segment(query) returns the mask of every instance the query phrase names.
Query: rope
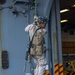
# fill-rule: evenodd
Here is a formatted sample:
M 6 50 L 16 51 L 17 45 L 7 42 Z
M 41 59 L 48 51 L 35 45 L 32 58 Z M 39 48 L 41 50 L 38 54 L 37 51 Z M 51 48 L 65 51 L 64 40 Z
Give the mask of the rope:
M 35 11 L 34 15 L 37 16 L 38 14 L 37 2 L 37 0 L 35 0 L 34 4 L 35 2 Z

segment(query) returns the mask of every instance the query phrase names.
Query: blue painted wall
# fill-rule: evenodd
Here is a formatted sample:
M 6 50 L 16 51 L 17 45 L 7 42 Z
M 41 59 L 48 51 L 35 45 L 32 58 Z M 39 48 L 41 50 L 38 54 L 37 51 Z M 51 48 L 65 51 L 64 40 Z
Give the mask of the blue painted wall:
M 24 29 L 27 25 L 27 19 L 28 18 L 24 17 L 24 15 L 20 13 L 20 15 L 19 13 L 17 17 L 16 18 L 12 12 L 14 10 L 11 10 L 7 8 L 7 9 L 0 10 L 1 12 L 0 16 L 1 15 L 2 16 L 1 19 L 2 20 L 1 23 L 2 30 L 1 28 L 2 37 L 2 41 L 1 45 L 2 43 L 1 51 L 6 50 L 8 51 L 9 57 L 9 68 L 5 70 L 0 67 L 0 75 L 22 75 L 24 74 L 23 70 L 25 58 L 25 52 L 27 49 L 27 44 L 29 43 L 29 39 L 27 38 L 29 38 L 28 33 L 25 33 Z M 38 0 L 39 4 L 37 5 L 39 5 L 38 8 L 39 12 L 38 12 L 40 16 L 47 16 L 48 18 L 50 8 L 49 7 L 50 1 L 52 0 L 48 1 L 50 0 L 46 0 L 42 1 L 44 0 Z M 13 0 L 6 0 L 6 3 L 1 6 L 3 7 L 11 6 Z M 33 21 L 34 10 L 31 10 L 30 13 L 30 21 L 28 22 L 32 23 Z M 18 6 L 13 6 L 15 7 L 19 10 L 25 10 L 23 9 L 19 6 L 17 5 Z M 28 68 L 27 72 L 29 72 L 29 68 Z M 47 12 L 48 14 L 45 13 Z M 29 65 L 27 66 L 29 67 Z

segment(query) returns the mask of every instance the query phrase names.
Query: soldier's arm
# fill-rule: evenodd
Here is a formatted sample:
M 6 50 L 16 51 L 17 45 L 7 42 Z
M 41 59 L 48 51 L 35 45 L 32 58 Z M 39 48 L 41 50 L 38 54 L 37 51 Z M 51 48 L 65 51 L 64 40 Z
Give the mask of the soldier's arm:
M 29 30 L 34 26 L 31 24 L 25 27 L 25 32 L 29 32 Z

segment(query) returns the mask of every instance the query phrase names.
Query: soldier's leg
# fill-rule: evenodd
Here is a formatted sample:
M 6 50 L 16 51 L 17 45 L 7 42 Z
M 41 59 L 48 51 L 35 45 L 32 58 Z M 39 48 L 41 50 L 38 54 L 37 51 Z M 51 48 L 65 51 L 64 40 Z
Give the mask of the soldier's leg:
M 39 70 L 39 66 L 36 66 L 36 68 L 34 74 L 34 75 L 38 75 Z
M 34 61 L 37 66 L 36 67 L 34 73 L 34 75 L 38 75 L 39 68 L 38 70 L 39 66 L 38 61 L 36 57 L 34 57 Z
M 38 75 L 44 75 L 45 74 L 45 70 L 46 66 L 39 66 L 38 70 L 39 68 Z

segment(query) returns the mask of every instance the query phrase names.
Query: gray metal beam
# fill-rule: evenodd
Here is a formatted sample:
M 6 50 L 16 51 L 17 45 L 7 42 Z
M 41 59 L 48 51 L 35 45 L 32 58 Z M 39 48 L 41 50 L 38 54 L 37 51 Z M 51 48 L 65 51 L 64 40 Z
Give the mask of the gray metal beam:
M 54 0 L 51 12 L 50 13 L 50 27 L 51 31 L 50 29 L 51 33 L 50 32 L 51 36 L 51 48 L 52 52 L 51 50 L 52 54 L 52 57 L 51 55 L 52 61 L 52 70 L 53 70 L 51 74 L 52 75 L 59 75 L 63 74 L 63 70 L 62 59 L 62 45 L 61 41 L 62 43 L 61 36 L 61 31 L 60 18 L 60 7 L 59 9 L 60 5 L 59 7 L 59 1 L 58 0 Z
M 51 12 L 51 17 L 50 15 L 51 21 L 50 20 L 51 24 L 50 22 L 51 30 L 51 40 L 52 52 L 52 65 L 53 63 L 52 67 L 53 73 L 51 74 L 55 75 L 55 71 L 57 74 L 58 72 L 59 71 L 56 72 L 55 66 L 56 68 L 57 66 L 57 70 L 58 70 L 58 53 L 57 49 L 58 51 L 57 44 L 57 36 L 56 23 L 56 18 L 55 14 L 56 16 L 55 9 L 55 2 L 53 2 L 53 4 Z
M 2 32 L 1 34 L 2 30 L 1 27 L 2 29 L 2 19 L 1 15 L 2 17 L 2 12 L 0 10 L 0 70 L 1 68 L 1 56 L 2 44 Z
M 62 52 L 62 44 L 61 33 L 61 29 L 60 16 L 60 9 L 59 0 L 56 0 L 55 4 L 56 2 L 55 6 L 56 4 L 56 19 L 57 23 L 56 21 L 57 27 L 57 31 L 58 43 L 58 53 L 59 65 L 59 73 L 60 75 L 63 74 L 63 65 Z
M 50 11 L 49 13 L 50 10 L 51 12 L 52 5 L 54 0 L 47 0 L 44 11 L 44 16 L 50 17 L 49 16 Z

